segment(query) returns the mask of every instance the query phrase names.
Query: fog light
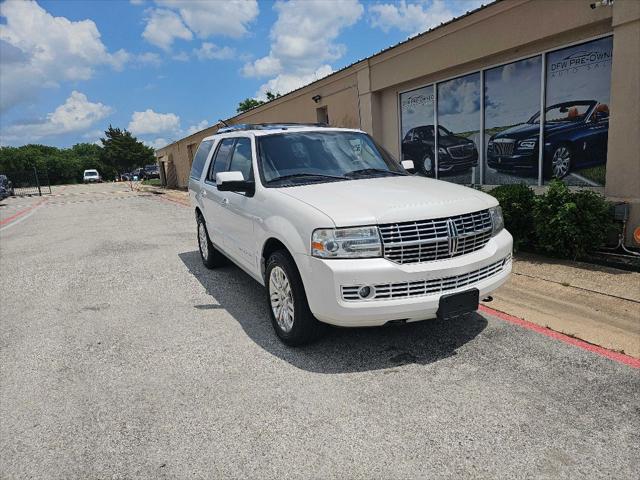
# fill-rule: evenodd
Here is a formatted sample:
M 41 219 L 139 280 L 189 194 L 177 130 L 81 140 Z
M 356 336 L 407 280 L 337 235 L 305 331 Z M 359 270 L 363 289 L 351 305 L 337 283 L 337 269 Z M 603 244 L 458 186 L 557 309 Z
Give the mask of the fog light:
M 374 292 L 373 288 L 369 286 L 364 286 L 359 289 L 358 294 L 360 298 L 365 299 L 370 298 L 373 296 Z

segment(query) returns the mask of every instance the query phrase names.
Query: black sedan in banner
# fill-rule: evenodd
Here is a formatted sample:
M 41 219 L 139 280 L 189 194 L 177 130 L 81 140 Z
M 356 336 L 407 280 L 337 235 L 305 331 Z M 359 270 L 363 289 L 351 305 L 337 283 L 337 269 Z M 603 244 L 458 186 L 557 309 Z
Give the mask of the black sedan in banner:
M 544 152 L 543 173 L 546 178 L 562 178 L 572 171 L 606 163 L 609 116 L 609 107 L 592 99 L 554 104 L 546 108 L 544 139 Z M 539 111 L 525 123 L 510 128 L 493 135 L 489 140 L 487 147 L 487 166 L 499 171 L 510 172 L 520 171 L 531 176 L 537 176 L 539 143 Z
M 454 134 L 444 127 L 438 126 L 438 174 L 447 173 L 461 172 L 477 166 L 478 152 L 474 142 L 464 137 Z M 403 159 L 413 161 L 416 169 L 423 174 L 430 177 L 434 177 L 435 160 L 434 147 L 435 149 L 434 130 L 432 125 L 414 127 L 408 131 L 402 142 L 402 151 Z

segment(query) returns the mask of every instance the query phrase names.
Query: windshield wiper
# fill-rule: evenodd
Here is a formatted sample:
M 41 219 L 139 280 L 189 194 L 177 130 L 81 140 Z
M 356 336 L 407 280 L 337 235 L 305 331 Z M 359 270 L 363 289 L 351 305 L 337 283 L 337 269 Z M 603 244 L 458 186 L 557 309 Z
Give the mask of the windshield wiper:
M 407 174 L 406 173 L 376 168 L 366 168 L 364 169 L 360 169 L 345 173 L 345 176 L 351 177 L 354 176 L 365 176 L 375 174 L 382 174 L 399 175 L 403 176 Z
M 298 173 L 296 174 L 286 175 L 268 181 L 269 184 L 282 181 L 284 180 L 288 180 L 300 178 L 306 178 L 313 179 L 311 178 L 322 179 L 344 180 L 349 179 L 345 176 L 340 176 L 320 174 L 304 173 Z

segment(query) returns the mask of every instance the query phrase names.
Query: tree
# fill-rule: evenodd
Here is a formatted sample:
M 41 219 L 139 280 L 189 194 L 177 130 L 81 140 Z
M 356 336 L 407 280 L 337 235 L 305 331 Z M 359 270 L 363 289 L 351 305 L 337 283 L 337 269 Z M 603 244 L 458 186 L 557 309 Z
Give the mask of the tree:
M 100 158 L 105 165 L 111 167 L 116 171 L 121 173 L 130 171 L 136 167 L 141 167 L 147 164 L 155 163 L 155 157 L 153 149 L 145 145 L 125 129 L 114 128 L 110 125 L 105 132 L 105 138 L 100 138 L 103 146 Z
M 268 91 L 265 93 L 267 100 L 265 101 L 253 98 L 247 98 L 239 103 L 237 109 L 237 113 L 242 113 L 246 111 L 250 110 L 261 105 L 265 103 L 273 100 L 281 96 L 281 93 L 275 93 Z

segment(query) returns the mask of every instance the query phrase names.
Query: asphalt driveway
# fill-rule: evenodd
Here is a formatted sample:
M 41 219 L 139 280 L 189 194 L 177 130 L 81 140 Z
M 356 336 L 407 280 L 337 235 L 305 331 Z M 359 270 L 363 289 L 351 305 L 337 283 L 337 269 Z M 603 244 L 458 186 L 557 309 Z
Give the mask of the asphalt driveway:
M 125 185 L 101 184 L 54 189 L 54 196 L 6 222 L 26 207 L 0 207 L 0 478 L 343 478 L 636 478 L 640 467 L 640 370 L 485 315 L 449 322 L 433 321 L 399 327 L 348 330 L 332 328 L 326 338 L 313 346 L 293 350 L 276 340 L 268 321 L 263 288 L 232 265 L 212 272 L 203 267 L 196 251 L 194 218 L 190 209 L 155 194 L 130 192 Z

